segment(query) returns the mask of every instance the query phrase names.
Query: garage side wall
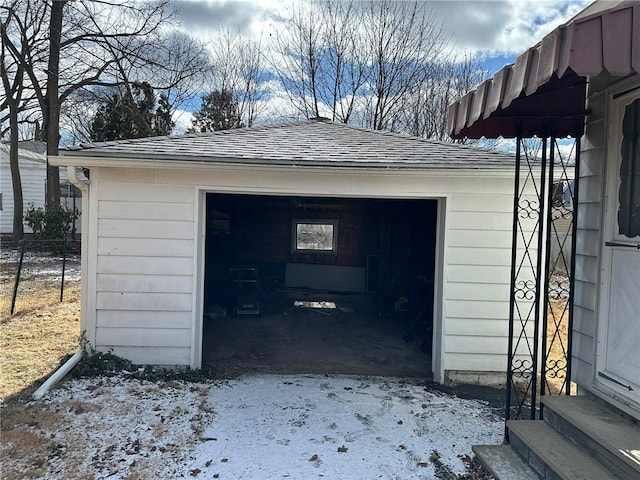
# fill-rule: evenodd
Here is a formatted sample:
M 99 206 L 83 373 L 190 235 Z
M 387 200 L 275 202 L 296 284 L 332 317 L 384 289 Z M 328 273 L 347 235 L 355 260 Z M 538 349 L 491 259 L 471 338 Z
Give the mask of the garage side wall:
M 199 192 L 380 198 L 441 198 L 444 230 L 438 234 L 438 262 L 434 333 L 434 377 L 439 382 L 458 375 L 467 375 L 465 380 L 492 383 L 488 378 L 480 378 L 479 372 L 505 372 L 508 326 L 509 278 L 513 172 L 461 171 L 441 171 L 435 172 L 395 171 L 337 172 L 315 170 L 312 175 L 299 169 L 208 166 L 200 169 L 155 169 L 95 168 L 91 170 L 92 199 L 97 205 L 97 218 L 91 232 L 96 242 L 95 265 L 88 268 L 95 281 L 89 280 L 89 296 L 95 287 L 95 308 L 89 301 L 87 326 L 95 325 L 95 344 L 101 351 L 108 349 L 137 363 L 187 365 L 198 366 L 199 353 L 191 351 L 200 333 L 201 325 L 194 307 L 200 301 L 194 296 L 200 253 L 198 249 L 196 211 Z
M 512 180 L 507 184 L 493 179 L 496 193 L 480 190 L 470 184 L 468 192 L 460 192 L 451 196 L 447 222 L 446 270 L 444 287 L 445 307 L 444 330 L 445 381 L 490 384 L 503 382 L 507 362 L 505 354 L 508 350 L 508 321 L 511 254 L 512 206 L 513 199 Z M 493 371 L 497 375 L 486 375 Z
M 97 247 L 95 314 L 95 343 L 100 350 L 107 350 L 141 364 L 186 365 L 190 364 L 193 314 L 192 309 L 194 237 L 194 188 L 186 185 L 169 185 L 158 183 L 152 170 L 133 171 L 109 169 L 100 169 L 97 175 L 92 175 L 93 188 L 97 188 Z

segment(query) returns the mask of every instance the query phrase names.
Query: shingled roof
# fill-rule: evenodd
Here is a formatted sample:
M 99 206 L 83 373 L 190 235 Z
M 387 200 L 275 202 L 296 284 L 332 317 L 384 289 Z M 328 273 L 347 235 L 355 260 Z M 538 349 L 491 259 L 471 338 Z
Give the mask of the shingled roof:
M 64 157 L 79 156 L 86 158 L 101 158 L 154 161 L 168 161 L 282 165 L 396 167 L 449 167 L 468 168 L 509 167 L 514 164 L 513 156 L 503 152 L 476 148 L 469 146 L 442 142 L 393 133 L 363 129 L 323 119 L 295 123 L 204 133 L 157 137 L 75 145 L 60 149 L 59 155 Z

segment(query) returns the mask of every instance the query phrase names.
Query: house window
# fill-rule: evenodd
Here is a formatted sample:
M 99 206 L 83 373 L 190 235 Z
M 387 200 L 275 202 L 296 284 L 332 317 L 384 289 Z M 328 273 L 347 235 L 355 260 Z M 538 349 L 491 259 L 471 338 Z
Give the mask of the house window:
M 298 219 L 293 221 L 292 227 L 293 249 L 294 253 L 335 253 L 337 245 L 337 220 L 316 220 Z
M 626 107 L 623 121 L 621 153 L 619 201 L 618 219 L 619 233 L 631 238 L 640 235 L 640 133 L 640 99 L 637 99 Z

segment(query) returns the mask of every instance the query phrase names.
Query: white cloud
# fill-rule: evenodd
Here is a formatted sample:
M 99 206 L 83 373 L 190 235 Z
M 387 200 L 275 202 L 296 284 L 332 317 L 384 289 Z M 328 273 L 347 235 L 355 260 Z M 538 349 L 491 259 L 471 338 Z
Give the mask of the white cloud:
M 466 0 L 462 1 L 439 1 L 429 2 L 434 12 L 442 18 L 445 31 L 451 35 L 457 50 L 471 52 L 487 56 L 500 55 L 504 56 L 517 55 L 536 43 L 560 24 L 564 23 L 589 4 L 592 0 L 504 0 L 500 1 L 480 0 Z
M 181 134 L 185 133 L 188 129 L 192 127 L 193 113 L 185 110 L 181 110 L 177 109 L 172 114 L 172 120 L 176 123 L 173 132 L 175 134 Z
M 517 55 L 542 39 L 542 37 L 586 7 L 592 0 L 424 0 L 425 6 L 433 11 L 443 23 L 443 28 L 451 37 L 456 49 L 462 52 L 471 52 L 483 55 Z M 290 16 L 295 0 L 178 0 L 180 16 L 186 30 L 199 35 L 209 36 L 222 26 L 236 28 L 246 32 L 252 32 L 258 37 L 268 35 L 275 30 L 274 26 L 285 20 Z

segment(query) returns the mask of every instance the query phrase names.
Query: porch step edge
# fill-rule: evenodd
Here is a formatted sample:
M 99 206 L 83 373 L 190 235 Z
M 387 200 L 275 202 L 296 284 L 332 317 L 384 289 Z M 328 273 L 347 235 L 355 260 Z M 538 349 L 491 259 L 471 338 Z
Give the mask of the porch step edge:
M 514 420 L 507 422 L 510 444 L 531 466 L 535 472 L 543 478 L 557 478 L 563 480 L 575 480 L 596 479 L 601 480 L 618 478 L 585 451 L 579 448 L 545 422 L 538 420 Z
M 509 445 L 473 445 L 472 450 L 480 464 L 497 480 L 540 480 L 540 478 L 532 469 Z
M 640 427 L 627 416 L 587 396 L 549 396 L 542 399 L 544 406 L 544 420 L 588 452 L 598 460 L 623 478 L 640 478 Z

